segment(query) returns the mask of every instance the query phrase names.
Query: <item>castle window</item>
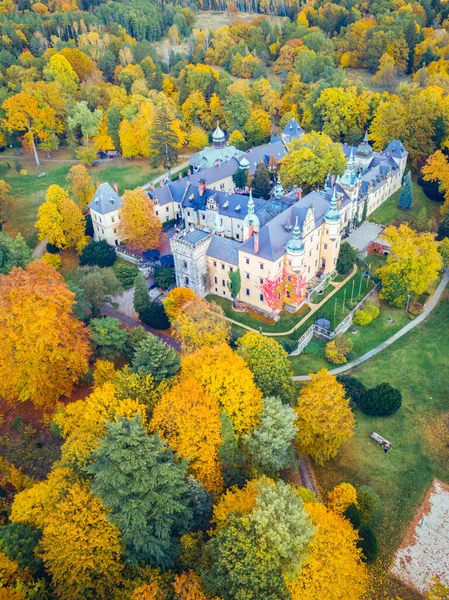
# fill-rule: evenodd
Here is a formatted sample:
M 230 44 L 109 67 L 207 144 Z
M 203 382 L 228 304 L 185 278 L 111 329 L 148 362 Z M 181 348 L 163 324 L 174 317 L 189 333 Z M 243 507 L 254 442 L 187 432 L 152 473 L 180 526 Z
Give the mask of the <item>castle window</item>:
M 155 213 L 158 217 L 159 214 L 158 211 L 155 211 Z
M 190 211 L 187 211 L 187 216 L 190 216 Z
M 218 280 L 216 276 L 214 278 L 214 283 L 217 284 L 218 282 Z
M 217 262 L 215 261 L 213 261 L 213 266 L 216 267 L 217 266 Z
M 187 268 L 187 263 L 185 260 L 183 263 L 183 267 L 186 268 Z
M 111 222 L 115 222 L 115 217 L 113 216 L 111 216 Z
M 235 237 L 238 241 L 240 238 L 239 234 L 236 234 Z
M 315 260 L 315 268 L 317 266 L 317 262 L 319 261 Z
M 184 279 L 185 285 L 188 285 L 189 283 L 189 278 L 186 276 Z
M 104 230 L 102 228 L 102 234 L 104 234 Z
M 259 283 L 262 285 L 264 282 L 264 278 L 259 278 Z
M 216 286 L 215 288 L 215 292 L 218 292 L 218 288 Z
M 98 217 L 99 222 L 102 223 L 101 217 Z
M 264 264 L 263 263 L 259 263 L 260 270 L 263 270 L 264 268 Z
M 330 230 L 326 229 L 326 235 L 329 235 L 329 231 Z
M 223 290 L 222 293 L 224 295 L 226 295 L 226 290 Z
M 224 270 L 225 270 L 225 266 L 222 262 L 221 264 L 221 269 Z
M 290 292 L 287 290 L 286 294 L 287 298 L 290 298 Z
M 220 185 L 220 190 L 223 190 L 225 188 L 225 184 L 223 183 L 221 184 Z
M 250 279 L 250 273 L 245 273 L 246 277 L 246 279 Z
M 166 212 L 169 212 L 169 206 L 166 207 Z
M 231 266 L 229 270 L 231 272 L 233 272 L 233 267 Z
M 328 244 L 325 243 L 324 245 L 324 249 L 327 250 L 328 248 Z
M 259 297 L 260 301 L 263 302 L 264 302 L 264 298 L 263 294 L 260 294 Z
M 203 213 L 202 218 L 202 220 L 205 220 L 206 217 Z
M 222 280 L 222 286 L 224 287 L 226 284 L 225 280 L 223 278 Z
M 311 270 L 309 265 L 308 269 L 308 273 L 310 273 L 310 269 Z
M 246 264 L 248 264 L 249 266 L 250 262 L 250 259 L 248 258 L 244 259 L 246 260 Z
M 289 260 L 288 263 L 289 267 L 290 266 L 292 265 L 292 261 Z
M 114 228 L 114 234 L 118 233 L 117 232 L 116 228 Z
M 309 253 L 309 257 L 311 257 L 311 255 L 312 251 L 310 249 Z
M 250 289 L 248 288 L 246 288 L 246 296 L 250 296 Z
M 319 244 L 317 244 L 316 249 L 317 251 L 319 248 Z

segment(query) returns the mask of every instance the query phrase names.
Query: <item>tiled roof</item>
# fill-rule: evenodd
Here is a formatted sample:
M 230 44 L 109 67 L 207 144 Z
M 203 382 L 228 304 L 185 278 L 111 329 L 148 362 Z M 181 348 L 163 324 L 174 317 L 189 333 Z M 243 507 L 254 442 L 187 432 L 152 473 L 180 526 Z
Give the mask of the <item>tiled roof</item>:
M 232 158 L 243 154 L 244 153 L 233 146 L 225 146 L 222 148 L 218 148 L 211 146 L 209 146 L 198 152 L 192 155 L 189 160 L 189 164 L 195 167 L 210 168 L 216 165 L 217 161 L 226 162 Z
M 210 232 L 196 228 L 191 228 L 182 233 L 177 239 L 188 242 L 194 244 L 200 241 L 209 236 L 210 236 Z
M 109 183 L 101 183 L 98 187 L 91 201 L 88 206 L 88 208 L 93 210 L 100 214 L 104 215 L 119 209 L 122 205 L 121 198 Z
M 267 167 L 272 155 L 277 163 L 285 156 L 288 151 L 283 141 L 279 140 L 272 143 L 265 144 L 251 149 L 245 153 L 245 157 L 248 161 L 250 165 L 250 174 L 253 175 L 258 163 L 263 162 Z
M 241 243 L 229 238 L 225 238 L 217 235 L 214 235 L 207 251 L 207 255 L 218 260 L 234 265 L 238 265 L 238 249 Z

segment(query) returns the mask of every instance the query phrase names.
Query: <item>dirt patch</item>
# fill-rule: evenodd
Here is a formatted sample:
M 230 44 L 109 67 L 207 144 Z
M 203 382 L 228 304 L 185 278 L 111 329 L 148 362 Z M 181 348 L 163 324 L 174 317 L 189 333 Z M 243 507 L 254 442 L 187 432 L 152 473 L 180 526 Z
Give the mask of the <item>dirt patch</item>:
M 408 530 L 401 546 L 396 553 L 390 572 L 408 586 L 423 594 L 428 590 L 430 580 L 436 576 L 444 585 L 449 585 L 449 485 L 435 479 L 425 499 Z

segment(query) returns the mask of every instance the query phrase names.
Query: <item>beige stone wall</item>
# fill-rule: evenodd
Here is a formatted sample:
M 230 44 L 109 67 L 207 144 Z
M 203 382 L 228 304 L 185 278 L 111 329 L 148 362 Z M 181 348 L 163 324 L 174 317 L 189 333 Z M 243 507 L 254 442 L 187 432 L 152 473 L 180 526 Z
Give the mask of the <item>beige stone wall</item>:
M 119 216 L 119 210 L 113 211 L 105 215 L 99 213 L 92 209 L 90 209 L 94 231 L 94 239 L 97 241 L 106 240 L 110 245 L 115 246 L 121 241 L 121 239 L 118 233 L 118 226 L 120 221 Z
M 155 204 L 154 208 L 156 216 L 158 216 L 162 224 L 170 220 L 177 218 L 181 215 L 181 208 L 179 203 L 174 202 L 170 202 L 163 205 Z
M 231 294 L 227 284 L 229 283 L 229 272 L 237 269 L 237 265 L 232 265 L 226 262 L 210 257 L 206 260 L 208 261 L 209 279 L 210 291 L 212 294 L 232 300 Z

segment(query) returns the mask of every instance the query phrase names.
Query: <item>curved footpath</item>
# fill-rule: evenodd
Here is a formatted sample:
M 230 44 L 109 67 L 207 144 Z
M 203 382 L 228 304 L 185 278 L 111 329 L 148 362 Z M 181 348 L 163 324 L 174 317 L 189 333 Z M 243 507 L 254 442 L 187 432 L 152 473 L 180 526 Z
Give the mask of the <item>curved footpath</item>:
M 445 272 L 443 278 L 433 296 L 422 313 L 384 342 L 379 345 L 355 360 L 342 366 L 329 371 L 333 375 L 338 375 L 350 370 L 373 357 L 407 333 L 423 322 L 436 306 L 449 280 L 449 272 Z M 311 379 L 309 375 L 304 375 L 302 376 L 293 376 L 292 381 L 308 381 Z

